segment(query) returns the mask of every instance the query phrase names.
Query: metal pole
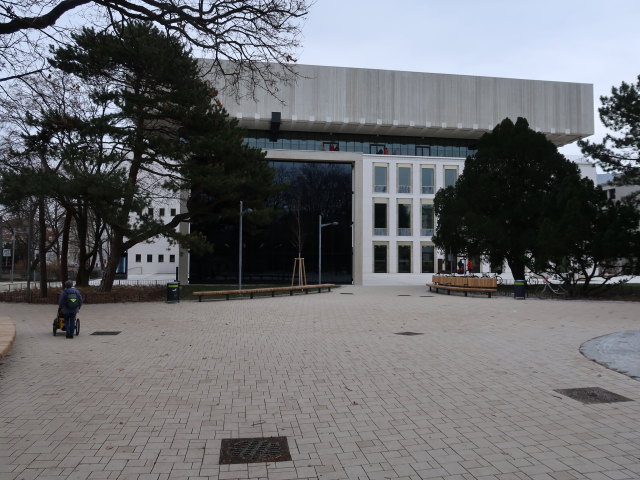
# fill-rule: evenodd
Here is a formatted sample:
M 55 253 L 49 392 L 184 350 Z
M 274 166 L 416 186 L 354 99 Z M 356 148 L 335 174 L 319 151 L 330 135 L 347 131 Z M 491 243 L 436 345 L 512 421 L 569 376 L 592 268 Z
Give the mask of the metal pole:
M 0 281 L 2 280 L 5 263 L 4 250 L 4 232 L 3 228 L 4 226 L 3 221 L 3 217 L 0 216 Z
M 30 215 L 29 216 L 28 230 L 27 241 L 27 266 L 26 270 L 27 276 L 27 291 L 30 295 L 31 283 L 31 265 L 33 252 L 32 251 L 33 227 L 33 218 L 31 214 L 31 208 L 29 211 Z
M 322 248 L 322 217 L 323 216 L 319 215 L 319 266 L 318 273 L 318 284 L 321 284 L 321 270 Z
M 242 290 L 242 247 L 243 225 L 243 201 L 240 201 L 240 207 L 239 230 L 239 271 L 238 286 L 238 290 Z
M 15 230 L 13 231 L 12 246 L 11 267 L 10 281 L 12 284 L 14 280 L 14 276 L 15 256 Z

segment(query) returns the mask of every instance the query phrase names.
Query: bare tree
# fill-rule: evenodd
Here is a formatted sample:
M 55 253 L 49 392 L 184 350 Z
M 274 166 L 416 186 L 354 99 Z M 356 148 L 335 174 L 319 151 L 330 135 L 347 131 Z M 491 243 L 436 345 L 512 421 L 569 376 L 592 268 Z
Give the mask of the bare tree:
M 44 58 L 49 44 L 65 42 L 74 24 L 91 25 L 100 28 L 125 20 L 148 21 L 182 38 L 192 46 L 197 54 L 212 60 L 207 65 L 227 79 L 226 84 L 237 92 L 241 85 L 251 93 L 258 87 L 274 92 L 277 80 L 290 77 L 294 73 L 290 64 L 295 63 L 295 52 L 299 46 L 301 20 L 307 15 L 311 4 L 310 0 L 37 0 L 0 0 L 0 63 L 5 73 L 0 82 L 21 77 L 48 68 Z

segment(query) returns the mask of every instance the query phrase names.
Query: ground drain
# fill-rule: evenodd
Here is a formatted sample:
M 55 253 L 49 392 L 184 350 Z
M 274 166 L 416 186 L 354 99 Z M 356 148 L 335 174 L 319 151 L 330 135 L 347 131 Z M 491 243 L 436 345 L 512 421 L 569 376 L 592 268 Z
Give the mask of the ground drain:
M 291 457 L 286 437 L 259 437 L 257 438 L 229 439 L 223 439 L 221 445 L 219 464 L 237 464 L 267 462 L 274 462 L 291 461 Z
M 353 293 L 349 292 L 340 292 L 341 295 L 353 295 Z
M 598 387 L 589 387 L 585 388 L 580 388 L 553 390 L 556 392 L 569 397 L 575 400 L 577 400 L 585 404 L 606 403 L 633 401 L 633 400 Z
M 398 332 L 400 333 L 394 333 L 397 335 L 414 336 L 415 335 L 423 335 L 423 333 L 409 332 Z
M 117 335 L 121 333 L 121 331 L 96 331 L 92 333 L 90 334 L 92 335 Z
M 396 296 L 404 296 L 402 297 L 407 296 L 412 296 L 409 294 L 399 294 Z

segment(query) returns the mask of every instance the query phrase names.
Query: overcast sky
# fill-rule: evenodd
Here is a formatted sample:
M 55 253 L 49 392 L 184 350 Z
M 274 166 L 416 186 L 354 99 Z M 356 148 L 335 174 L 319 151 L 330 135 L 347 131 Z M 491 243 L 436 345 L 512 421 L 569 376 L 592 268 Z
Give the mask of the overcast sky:
M 591 139 L 601 138 L 605 131 L 597 116 L 600 96 L 609 94 L 612 86 L 625 81 L 634 83 L 640 72 L 640 0 L 539 0 L 532 2 L 513 0 L 317 0 L 303 28 L 302 48 L 298 63 L 320 65 L 412 71 L 575 82 L 593 84 L 596 133 Z M 581 150 L 573 143 L 561 149 L 564 154 L 579 155 Z

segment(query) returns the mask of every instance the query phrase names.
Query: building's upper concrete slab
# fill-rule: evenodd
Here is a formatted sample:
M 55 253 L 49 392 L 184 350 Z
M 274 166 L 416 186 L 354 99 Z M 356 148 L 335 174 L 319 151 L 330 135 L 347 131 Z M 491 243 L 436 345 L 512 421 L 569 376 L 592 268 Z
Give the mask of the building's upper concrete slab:
M 435 137 L 478 138 L 506 117 L 514 119 L 520 116 L 527 118 L 531 127 L 543 132 L 557 145 L 563 145 L 594 133 L 593 86 L 589 84 L 487 77 L 304 65 L 297 65 L 299 76 L 296 82 L 278 84 L 278 99 L 264 91 L 256 91 L 254 100 L 250 94 L 238 100 L 222 93 L 220 99 L 231 115 L 238 117 L 243 127 L 253 129 L 269 129 L 272 112 L 281 112 L 283 130 L 332 132 Z

